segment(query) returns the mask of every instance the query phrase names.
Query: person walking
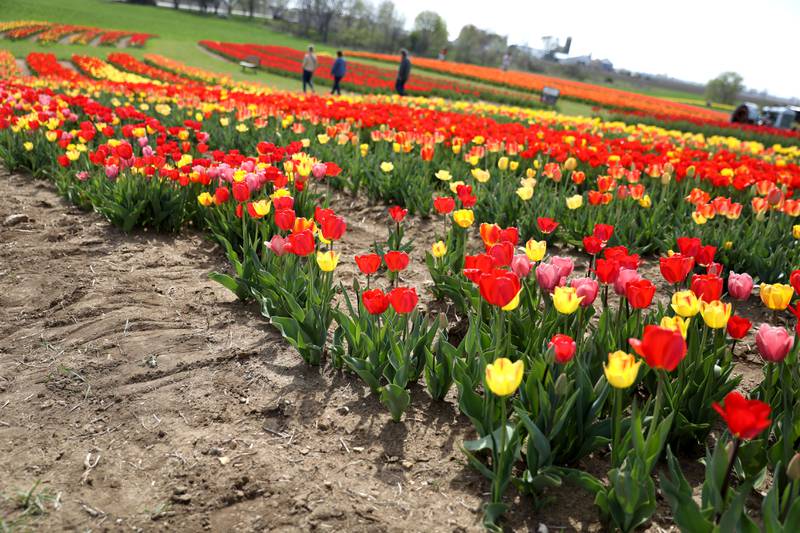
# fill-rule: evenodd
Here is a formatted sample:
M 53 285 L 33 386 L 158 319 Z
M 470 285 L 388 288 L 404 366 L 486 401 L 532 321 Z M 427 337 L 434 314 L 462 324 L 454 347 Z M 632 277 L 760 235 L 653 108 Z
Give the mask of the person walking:
M 303 74 L 302 72 L 303 91 L 305 94 L 307 85 L 311 88 L 312 93 L 315 92 L 312 79 L 315 71 L 318 65 L 318 61 L 316 56 L 314 53 L 314 47 L 309 44 L 308 50 L 304 57 L 302 64 Z
M 395 87 L 398 94 L 401 96 L 405 96 L 405 85 L 409 78 L 411 69 L 411 63 L 408 57 L 408 51 L 405 49 L 401 49 L 401 58 Z
M 336 94 L 341 95 L 340 83 L 346 72 L 346 63 L 343 57 L 343 53 L 341 50 L 337 52 L 337 58 L 334 62 L 331 70 L 331 74 L 334 79 L 333 87 L 330 94 Z

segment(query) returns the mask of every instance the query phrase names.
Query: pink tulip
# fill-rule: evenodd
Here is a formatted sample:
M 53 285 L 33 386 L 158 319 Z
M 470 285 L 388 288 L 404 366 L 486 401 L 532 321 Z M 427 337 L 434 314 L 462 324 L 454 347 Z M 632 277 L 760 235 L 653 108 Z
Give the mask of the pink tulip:
M 511 263 L 511 269 L 518 277 L 522 278 L 526 278 L 529 274 L 532 268 L 533 264 L 528 258 L 525 254 L 517 254 L 512 258 Z
M 788 354 L 794 343 L 794 337 L 790 335 L 784 327 L 774 327 L 767 324 L 762 324 L 759 328 L 756 334 L 756 342 L 759 352 L 766 361 L 776 363 L 783 361 Z
M 114 181 L 117 177 L 119 173 L 119 167 L 114 164 L 110 164 L 112 165 L 105 166 L 105 173 L 108 179 Z
M 265 246 L 273 253 L 277 256 L 282 256 L 288 252 L 287 245 L 287 240 L 279 235 L 275 234 L 271 240 L 265 243 Z
M 578 278 L 571 280 L 570 285 L 576 290 L 577 296 L 583 298 L 579 304 L 583 307 L 587 307 L 592 305 L 598 295 L 599 285 L 597 281 L 591 278 L 586 277 L 584 278 Z
M 623 268 L 620 271 L 614 283 L 614 287 L 615 293 L 621 296 L 625 295 L 628 283 L 641 279 L 641 277 L 637 271 Z
M 315 178 L 320 179 L 324 178 L 327 171 L 327 165 L 324 163 L 315 163 L 312 167 L 312 173 Z
M 540 263 L 536 269 L 536 274 L 537 282 L 543 291 L 551 292 L 558 285 L 562 278 L 560 274 L 560 269 L 555 265 L 548 263 Z
M 559 268 L 560 276 L 558 277 L 564 278 L 568 277 L 572 272 L 574 268 L 574 263 L 572 259 L 564 257 L 557 256 L 553 256 L 550 260 L 551 264 L 556 266 Z
M 727 286 L 729 295 L 734 299 L 743 301 L 748 299 L 752 291 L 754 283 L 752 278 L 748 273 L 738 274 L 732 271 L 728 278 Z

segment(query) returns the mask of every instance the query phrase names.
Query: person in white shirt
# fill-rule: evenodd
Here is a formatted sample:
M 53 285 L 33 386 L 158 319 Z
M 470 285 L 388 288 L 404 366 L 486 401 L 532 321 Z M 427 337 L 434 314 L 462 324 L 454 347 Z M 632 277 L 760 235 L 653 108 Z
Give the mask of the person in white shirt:
M 315 71 L 318 65 L 318 60 L 314 53 L 314 47 L 309 44 L 308 51 L 304 57 L 302 64 L 303 74 L 302 73 L 303 91 L 305 94 L 307 86 L 311 88 L 312 93 L 315 92 L 312 79 Z

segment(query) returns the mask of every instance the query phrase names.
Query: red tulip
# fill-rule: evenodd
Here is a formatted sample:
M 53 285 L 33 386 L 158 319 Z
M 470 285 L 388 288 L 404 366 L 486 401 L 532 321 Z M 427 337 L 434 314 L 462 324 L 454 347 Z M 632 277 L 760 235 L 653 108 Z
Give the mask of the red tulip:
M 279 229 L 286 231 L 293 229 L 296 217 L 295 212 L 291 209 L 281 209 L 275 211 L 274 216 L 275 222 Z
M 489 273 L 482 273 L 479 279 L 478 285 L 481 296 L 490 304 L 499 307 L 503 307 L 509 304 L 520 291 L 521 285 L 519 278 L 513 272 L 496 269 Z
M 794 289 L 795 293 L 800 295 L 800 268 L 791 272 L 789 279 L 791 285 Z
M 660 368 L 669 371 L 674 370 L 687 354 L 687 345 L 680 332 L 653 325 L 646 325 L 642 339 L 630 338 L 629 342 L 636 353 L 643 357 L 651 368 Z
M 664 278 L 668 283 L 675 284 L 682 283 L 691 271 L 694 265 L 694 258 L 680 254 L 675 254 L 670 257 L 660 257 L 660 270 Z
M 625 288 L 625 295 L 632 308 L 637 309 L 643 309 L 648 307 L 651 303 L 656 291 L 655 285 L 649 280 L 643 278 L 641 279 L 632 281 L 627 284 Z
M 565 334 L 555 334 L 550 341 L 548 347 L 553 348 L 555 359 L 559 364 L 565 364 L 573 358 L 576 352 L 576 343 L 571 337 Z
M 290 253 L 299 256 L 306 256 L 315 251 L 315 239 L 311 230 L 306 229 L 302 231 L 289 234 L 287 246 Z
M 363 274 L 370 275 L 376 272 L 380 266 L 382 260 L 378 254 L 356 255 L 354 258 L 358 267 Z
M 294 206 L 294 198 L 290 196 L 281 196 L 273 199 L 273 206 L 276 211 L 282 210 L 286 209 L 293 210 Z
M 620 270 L 620 266 L 617 261 L 608 259 L 597 259 L 594 270 L 595 273 L 599 282 L 605 284 L 611 284 L 615 282 Z
M 403 208 L 400 206 L 391 206 L 388 211 L 390 216 L 396 223 L 400 223 L 405 217 L 408 213 L 408 210 Z
M 433 206 L 438 213 L 444 215 L 448 214 L 454 210 L 455 206 L 455 202 L 454 198 L 445 196 L 446 197 L 436 197 L 433 202 Z
M 600 238 L 593 236 L 585 236 L 583 239 L 583 245 L 586 252 L 591 255 L 596 255 L 602 250 L 604 246 L 604 242 Z
M 331 214 L 324 217 L 321 227 L 321 231 L 324 238 L 329 241 L 334 241 L 340 239 L 346 231 L 346 224 L 343 218 L 336 215 Z
M 613 225 L 603 224 L 595 224 L 593 231 L 593 236 L 599 239 L 605 243 L 610 240 L 613 235 L 614 229 L 615 229 Z
M 693 275 L 691 282 L 691 289 L 697 297 L 708 303 L 720 299 L 722 294 L 723 286 L 723 281 L 721 277 L 713 275 L 706 274 L 704 275 Z
M 709 245 L 704 245 L 706 246 L 701 246 L 695 258 L 698 265 L 703 266 L 708 266 L 714 261 L 714 257 L 716 252 L 716 247 Z
M 321 208 L 318 206 L 315 207 L 314 219 L 320 226 L 327 217 L 335 214 L 334 210 L 329 208 Z
M 752 325 L 751 321 L 746 318 L 736 315 L 734 315 L 729 318 L 726 328 L 730 337 L 737 340 L 745 337 L 751 329 Z
M 407 253 L 400 251 L 389 251 L 384 254 L 384 260 L 388 269 L 392 272 L 398 272 L 403 270 L 409 265 L 409 257 Z
M 514 246 L 516 246 L 519 240 L 519 232 L 518 228 L 514 227 L 508 227 L 500 230 L 499 241 L 502 242 L 506 242 L 510 243 Z
M 232 187 L 233 195 L 236 201 L 240 203 L 246 202 L 250 197 L 250 192 L 249 188 L 245 182 L 234 182 Z
M 370 314 L 375 315 L 382 314 L 389 307 L 389 298 L 384 294 L 382 290 L 376 288 L 371 290 L 365 291 L 362 295 L 362 302 L 365 308 Z
M 214 196 L 216 204 L 219 205 L 227 202 L 230 196 L 230 192 L 228 188 L 224 187 L 218 187 L 215 191 Z
M 679 237 L 677 240 L 677 245 L 682 255 L 692 257 L 696 257 L 700 250 L 701 246 L 701 240 L 698 238 L 683 237 Z
M 414 310 L 418 302 L 418 297 L 415 288 L 398 287 L 391 290 L 388 294 L 388 299 L 392 307 L 396 313 L 401 314 L 409 313 Z
M 488 253 L 494 260 L 495 267 L 505 267 L 510 265 L 514 255 L 514 246 L 509 242 L 500 242 L 490 247 Z
M 545 234 L 549 234 L 556 230 L 560 223 L 555 222 L 552 218 L 542 217 L 537 217 L 537 225 L 540 231 Z
M 463 271 L 465 276 L 473 282 L 477 284 L 482 273 L 488 273 L 492 271 L 494 267 L 494 261 L 493 257 L 487 254 L 480 254 L 472 256 L 465 256 L 464 268 Z
M 753 439 L 770 426 L 770 416 L 771 410 L 769 404 L 758 400 L 748 400 L 739 393 L 733 390 L 724 399 L 724 407 L 715 402 L 711 405 L 725 421 L 730 431 L 735 437 L 746 440 Z

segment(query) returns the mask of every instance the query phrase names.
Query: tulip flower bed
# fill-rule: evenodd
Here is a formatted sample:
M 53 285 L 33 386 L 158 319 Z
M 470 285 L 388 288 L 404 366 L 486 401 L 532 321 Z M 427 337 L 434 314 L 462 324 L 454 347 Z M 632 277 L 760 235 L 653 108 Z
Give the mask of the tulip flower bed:
M 16 40 L 25 39 L 35 36 L 40 43 L 55 43 L 67 37 L 71 44 L 88 44 L 98 38 L 98 45 L 117 46 L 124 39 L 128 39 L 127 46 L 142 47 L 155 35 L 143 33 L 114 30 L 107 30 L 94 27 L 60 24 L 41 21 L 11 21 L 0 23 L 0 32 L 4 38 Z
M 91 78 L 115 82 L 137 84 L 160 84 L 161 82 L 132 73 L 120 70 L 111 64 L 99 58 L 91 56 L 83 56 L 75 54 L 72 57 L 72 63 L 82 72 Z M 121 61 L 129 66 L 129 62 Z
M 648 115 L 659 114 L 668 114 L 683 120 L 725 121 L 729 116 L 721 112 L 641 94 L 533 73 L 516 71 L 506 71 L 496 68 L 420 57 L 416 57 L 413 64 L 424 69 L 490 83 L 540 92 L 544 86 L 559 88 L 562 97 L 608 108 L 631 110 Z M 347 51 L 348 56 L 391 62 L 397 60 L 394 55 L 359 51 Z
M 430 77 L 415 75 L 407 83 L 406 90 L 411 94 L 473 99 L 480 98 L 498 102 L 521 105 L 536 108 L 542 106 L 536 98 L 522 92 L 480 87 L 467 83 L 459 83 Z M 258 56 L 261 61 L 261 67 L 278 74 L 295 76 L 301 71 L 304 52 L 287 47 L 200 41 L 200 45 L 225 57 L 238 61 L 253 55 Z M 342 81 L 342 86 L 350 90 L 373 93 L 393 93 L 397 71 L 370 66 L 350 60 L 347 64 L 347 75 Z M 334 59 L 329 56 L 318 55 L 319 67 L 315 75 L 315 81 L 320 80 L 326 85 L 330 85 L 333 79 L 330 72 Z
M 800 460 L 794 445 L 800 436 L 794 415 L 799 405 L 798 342 L 782 325 L 760 324 L 754 338 L 764 366 L 762 383 L 742 396 L 735 362 L 753 325 L 745 315 L 756 282 L 737 265 L 755 266 L 763 282 L 757 292 L 775 324 L 800 315 L 798 253 L 794 190 L 800 177 L 795 151 L 782 153 L 730 139 L 714 145 L 702 138 L 616 124 L 497 121 L 490 117 L 447 110 L 449 104 L 413 98 L 401 103 L 378 97 L 340 99 L 202 87 L 85 80 L 60 93 L 63 82 L 34 87 L 18 80 L 0 80 L 0 157 L 7 167 L 51 178 L 66 199 L 99 212 L 124 230 L 178 231 L 189 223 L 203 229 L 225 249 L 231 271 L 211 276 L 244 301 L 257 301 L 264 316 L 309 365 L 327 364 L 361 381 L 398 422 L 411 402 L 409 386 L 422 381 L 432 399 L 440 401 L 455 387 L 459 409 L 474 427 L 475 439 L 461 443 L 467 462 L 485 477 L 489 495 L 483 511 L 486 528 L 497 529 L 510 509 L 506 500 L 511 485 L 534 507 L 545 504 L 549 489 L 571 483 L 592 493 L 601 520 L 609 530 L 634 531 L 655 513 L 658 484 L 677 526 L 686 531 L 756 530 L 750 501 L 761 498 L 758 520 L 776 531 L 800 528 Z M 341 256 L 349 212 L 331 208 L 328 187 L 339 187 L 401 205 L 389 208 L 387 235 L 375 235 L 375 246 L 351 257 Z M 403 281 L 410 262 L 423 259 L 433 282 L 430 293 L 450 310 L 437 316 L 419 307 L 420 290 Z M 699 503 L 676 456 L 697 458 L 696 449 L 709 444 Z M 437 217 L 428 242 L 408 242 L 405 224 L 413 213 Z M 360 272 L 349 288 L 337 279 L 337 266 L 353 260 Z M 578 248 L 577 258 L 553 254 L 556 240 Z M 599 478 L 577 466 L 594 461 L 609 467 Z
M 157 67 L 149 65 L 140 61 L 129 54 L 116 52 L 109 54 L 107 58 L 108 63 L 122 70 L 145 77 L 151 80 L 156 80 L 164 82 L 179 84 L 189 84 L 195 80 L 185 78 L 173 73 Z
M 32 52 L 26 57 L 26 62 L 33 73 L 42 78 L 53 80 L 70 82 L 71 83 L 87 80 L 84 76 L 75 71 L 61 65 L 53 54 Z
M 691 118 L 665 114 L 650 114 L 634 111 L 616 109 L 608 113 L 611 120 L 634 121 L 644 124 L 697 133 L 701 133 L 707 136 L 718 135 L 733 135 L 741 139 L 751 140 L 767 144 L 800 144 L 800 131 L 776 128 L 768 126 L 732 123 L 728 121 Z
M 163 70 L 171 72 L 183 78 L 197 81 L 211 85 L 234 86 L 233 80 L 227 76 L 197 68 L 188 66 L 182 63 L 157 54 L 145 54 L 144 58 L 145 62 Z
M 15 58 L 11 53 L 6 50 L 0 49 L 0 78 L 10 78 L 19 76 L 20 74 Z

